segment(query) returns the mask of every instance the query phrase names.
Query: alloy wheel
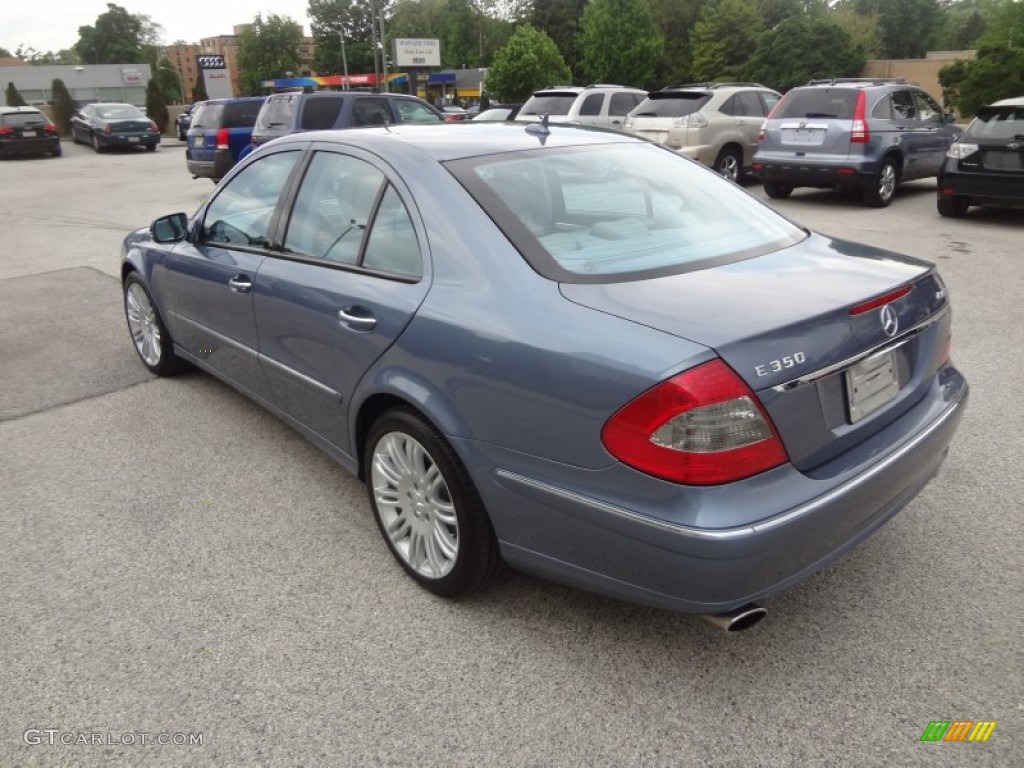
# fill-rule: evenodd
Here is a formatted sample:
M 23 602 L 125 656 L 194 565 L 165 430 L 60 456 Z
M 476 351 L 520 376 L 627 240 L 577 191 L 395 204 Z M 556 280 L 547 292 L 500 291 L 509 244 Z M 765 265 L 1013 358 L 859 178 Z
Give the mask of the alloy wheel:
M 155 310 L 145 290 L 137 283 L 132 283 L 128 288 L 125 295 L 125 304 L 127 320 L 133 341 L 140 356 L 149 367 L 159 366 L 162 352 L 162 342 L 161 333 Z
M 452 571 L 459 554 L 459 528 L 452 494 L 438 464 L 421 443 L 406 433 L 393 431 L 382 436 L 375 445 L 371 465 L 371 479 L 372 491 L 382 528 L 399 557 L 417 574 L 426 579 L 441 579 Z

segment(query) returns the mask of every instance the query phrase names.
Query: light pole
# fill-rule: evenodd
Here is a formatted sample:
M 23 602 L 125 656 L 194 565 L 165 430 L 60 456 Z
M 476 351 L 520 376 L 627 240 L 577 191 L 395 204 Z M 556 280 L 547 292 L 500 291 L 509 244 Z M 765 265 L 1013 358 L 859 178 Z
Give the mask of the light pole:
M 343 90 L 349 90 L 349 78 L 345 45 L 345 29 L 343 24 L 340 24 L 338 30 L 341 47 L 343 70 Z

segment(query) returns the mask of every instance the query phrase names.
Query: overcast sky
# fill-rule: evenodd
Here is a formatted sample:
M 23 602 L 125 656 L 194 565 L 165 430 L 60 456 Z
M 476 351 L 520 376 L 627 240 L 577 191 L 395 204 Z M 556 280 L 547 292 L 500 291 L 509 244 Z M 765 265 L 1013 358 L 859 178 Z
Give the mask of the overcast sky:
M 306 15 L 307 0 L 256 0 L 254 4 L 197 0 L 122 0 L 116 4 L 135 14 L 144 14 L 161 27 L 162 39 L 167 45 L 179 39 L 197 43 L 202 38 L 231 33 L 234 25 L 250 22 L 257 13 L 287 16 L 302 24 L 306 35 L 310 33 L 309 21 Z M 78 41 L 78 27 L 93 24 L 98 16 L 107 10 L 105 0 L 3 0 L 0 12 L 0 46 L 14 52 L 20 43 L 42 52 L 70 48 Z

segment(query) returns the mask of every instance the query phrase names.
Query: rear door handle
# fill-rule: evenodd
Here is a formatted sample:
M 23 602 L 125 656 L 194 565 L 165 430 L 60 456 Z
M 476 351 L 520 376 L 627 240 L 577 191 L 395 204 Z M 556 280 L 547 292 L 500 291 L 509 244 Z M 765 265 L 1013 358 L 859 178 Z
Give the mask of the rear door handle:
M 348 307 L 338 311 L 338 316 L 339 322 L 353 330 L 360 331 L 370 331 L 374 329 L 376 325 L 376 318 L 365 309 L 360 307 Z
M 228 283 L 230 289 L 237 293 L 249 293 L 252 289 L 252 284 L 251 280 L 248 276 L 239 274 L 231 278 Z

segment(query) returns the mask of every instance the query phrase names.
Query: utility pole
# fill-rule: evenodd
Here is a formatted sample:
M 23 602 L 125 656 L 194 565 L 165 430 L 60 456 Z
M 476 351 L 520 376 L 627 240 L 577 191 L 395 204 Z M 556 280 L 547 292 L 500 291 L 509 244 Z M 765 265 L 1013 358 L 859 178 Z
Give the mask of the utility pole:
M 340 24 L 338 30 L 341 47 L 343 70 L 343 82 L 342 86 L 343 90 L 349 90 L 349 77 L 345 44 L 345 29 L 344 24 Z

